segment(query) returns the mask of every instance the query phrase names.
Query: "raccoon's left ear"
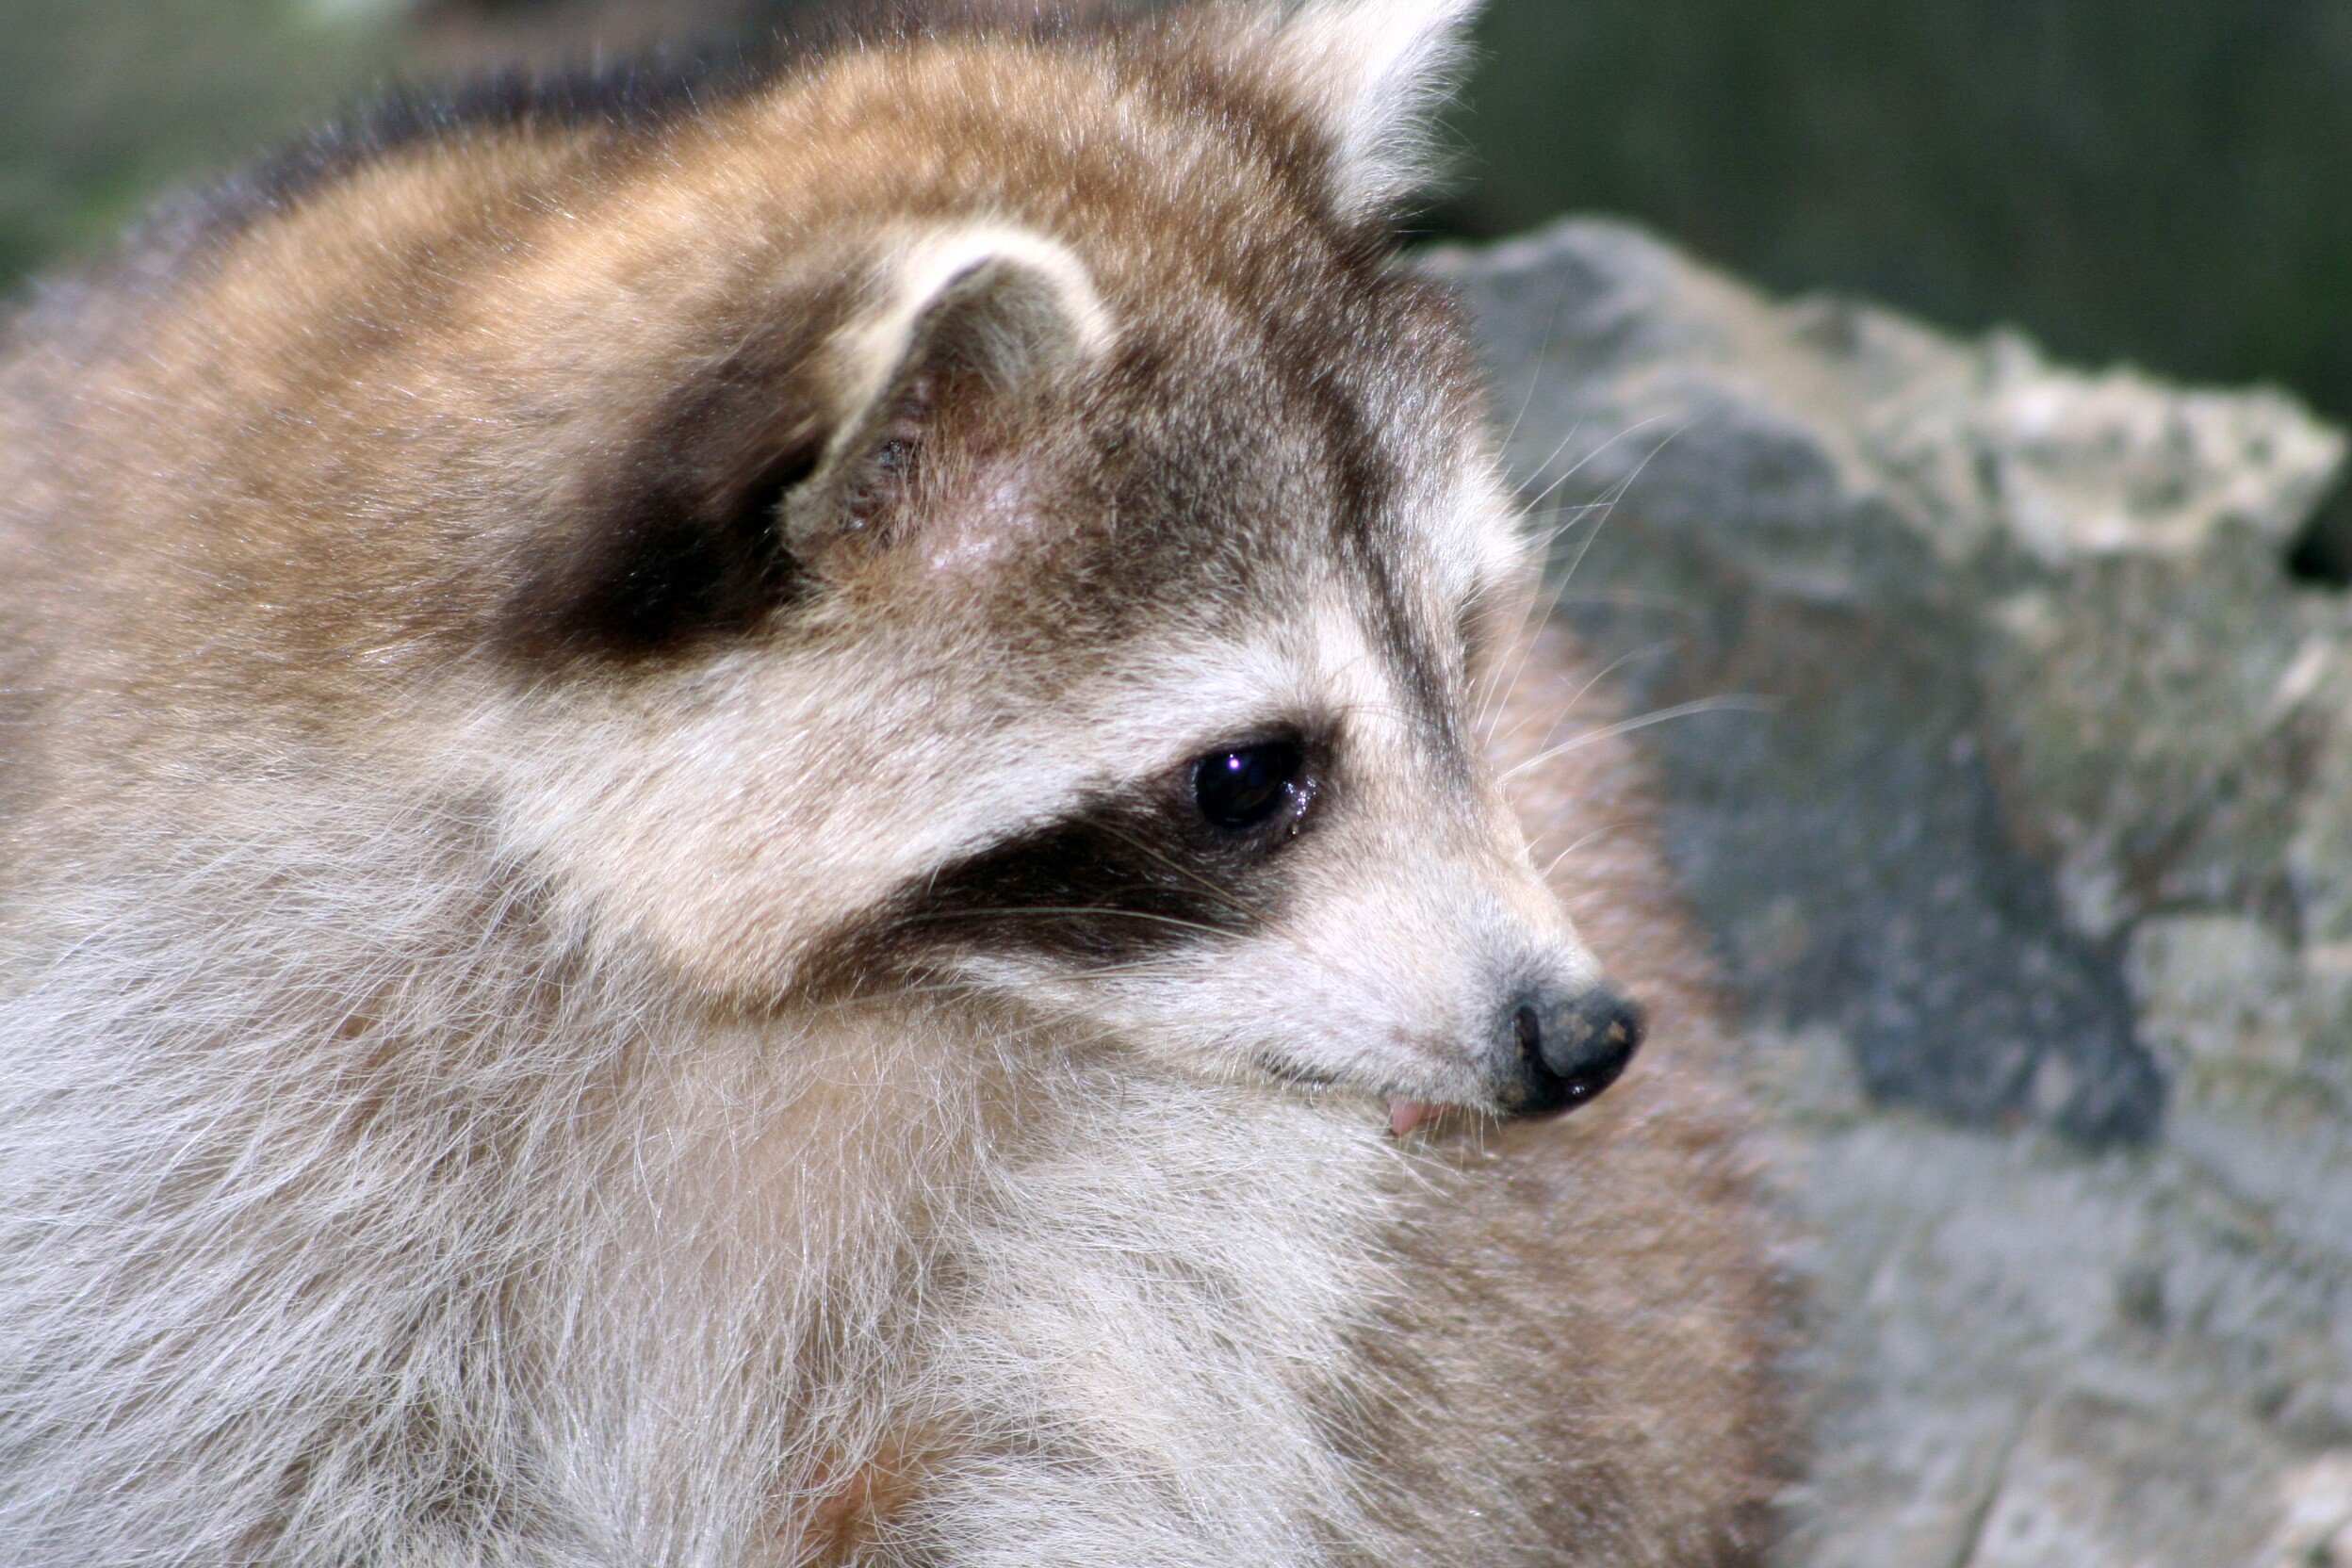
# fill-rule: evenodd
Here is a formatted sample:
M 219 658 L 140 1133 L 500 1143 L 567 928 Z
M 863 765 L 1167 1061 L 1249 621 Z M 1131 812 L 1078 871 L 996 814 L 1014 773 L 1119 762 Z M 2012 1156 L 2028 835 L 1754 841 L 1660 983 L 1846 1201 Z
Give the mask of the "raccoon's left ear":
M 1319 122 L 1332 148 L 1333 202 L 1344 220 L 1373 219 L 1429 183 L 1439 171 L 1431 131 L 1435 114 L 1458 85 L 1469 59 L 1468 30 L 1482 0 L 1281 0 L 1266 13 L 1272 27 L 1271 62 L 1294 98 Z
M 1098 360 L 1113 341 L 1112 324 L 1083 262 L 1067 247 L 1034 232 L 1000 225 L 980 225 L 923 237 L 888 266 L 881 306 L 839 335 L 830 351 L 840 406 L 817 468 L 787 498 L 783 519 L 786 544 L 794 559 L 814 564 L 843 554 L 871 555 L 900 543 L 905 529 L 960 526 L 968 532 L 987 521 L 949 505 L 950 519 L 906 516 L 934 429 L 949 410 L 1034 395 Z M 934 540 L 935 551 L 953 551 L 956 542 Z

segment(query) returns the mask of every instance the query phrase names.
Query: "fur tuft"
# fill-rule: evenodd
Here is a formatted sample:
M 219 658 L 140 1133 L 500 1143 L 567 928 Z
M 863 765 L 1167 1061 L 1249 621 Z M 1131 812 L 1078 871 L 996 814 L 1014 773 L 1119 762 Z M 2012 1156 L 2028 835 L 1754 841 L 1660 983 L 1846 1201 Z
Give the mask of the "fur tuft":
M 1469 61 L 1468 29 L 1481 0 L 1298 0 L 1284 8 L 1275 28 L 1273 49 L 1300 100 L 1321 123 L 1332 148 L 1334 201 L 1340 212 L 1359 220 L 1385 211 L 1427 187 L 1441 172 L 1431 130 L 1435 116 L 1457 88 Z

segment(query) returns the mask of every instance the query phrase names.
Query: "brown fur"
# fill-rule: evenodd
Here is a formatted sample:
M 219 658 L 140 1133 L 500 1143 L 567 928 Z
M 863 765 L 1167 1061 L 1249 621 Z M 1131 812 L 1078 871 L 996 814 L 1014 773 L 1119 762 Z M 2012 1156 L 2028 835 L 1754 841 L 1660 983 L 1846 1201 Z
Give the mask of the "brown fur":
M 1296 614 L 1296 582 L 1339 568 L 1369 602 L 1446 811 L 1475 825 L 1488 795 L 1454 690 L 1469 674 L 1396 514 L 1476 422 L 1478 394 L 1449 303 L 1389 259 L 1296 87 L 1215 12 L 1145 24 L 886 39 L 729 93 L 488 102 L 458 120 L 365 132 L 181 216 L 21 321 L 0 387 L 0 1020 L 41 1071 L 75 1071 L 41 1007 L 81 1020 L 134 1098 L 186 1082 L 184 1143 L 97 1155 L 71 1186 L 73 1132 L 27 1066 L 0 1117 L 1 1205 L 80 1218 L 120 1201 L 119 1244 L 46 1253 L 0 1347 L 1 1534 L 36 1560 L 76 1560 L 65 1541 L 184 1542 L 244 1560 L 607 1562 L 635 1560 L 933 1562 L 958 1552 L 956 1504 L 1092 1454 L 1078 1435 L 991 1429 L 937 1372 L 959 1292 L 1054 1317 L 1065 1281 L 1021 1277 L 1021 1216 L 1076 1180 L 1024 1139 L 1111 1114 L 1077 1092 L 1109 1070 L 1031 1019 L 929 996 L 961 941 L 937 865 L 875 909 L 843 872 L 785 895 L 762 877 L 834 830 L 805 813 L 777 834 L 764 773 L 716 785 L 690 748 L 703 805 L 629 818 L 630 792 L 668 789 L 649 757 L 760 647 L 818 661 L 852 628 L 919 651 L 843 701 L 873 711 L 873 753 L 825 754 L 858 785 L 924 735 L 979 733 L 1003 716 L 955 682 L 974 662 L 1017 668 L 1020 700 L 1050 712 L 1116 646 Z M 1625 1084 L 1565 1123 L 1501 1128 L 1465 1113 L 1396 1160 L 1355 1135 L 1347 1095 L 1136 1070 L 1181 1115 L 1325 1130 L 1390 1205 L 1362 1260 L 1370 1302 L 1321 1364 L 1282 1371 L 1362 1499 L 1302 1507 L 1325 1560 L 1689 1565 L 1753 1561 L 1780 1451 L 1768 1368 L 1776 1319 L 1707 985 L 1621 741 L 1559 750 L 1585 678 L 1557 631 L 1527 656 L 1495 734 L 1526 825 L 1583 931 L 1659 1021 Z M 887 398 L 870 447 L 844 451 L 858 405 L 841 342 L 882 295 L 901 233 L 987 222 L 1045 235 L 1081 259 L 1120 335 L 1102 367 L 1018 382 L 1001 307 Z M 240 1396 L 214 1331 L 249 1349 L 382 1310 L 341 1393 Z M 512 1456 L 639 1452 L 528 1425 L 624 1405 L 647 1453 L 712 1453 L 712 1479 L 652 1462 L 609 1478 L 614 1524 L 554 1500 L 601 1486 Z M 775 495 L 822 482 L 847 518 L 777 543 Z M 168 1487 L 115 1456 L 152 1421 L 190 1444 Z M 1217 908 L 1247 931 L 1282 918 L 1288 894 L 1237 872 Z M 199 1230 L 265 1260 L 162 1288 Z M 997 482 L 1027 485 L 1044 524 L 1008 539 L 986 502 Z M 172 1369 L 86 1412 L 63 1394 L 122 1365 Z M 96 1001 L 75 1000 L 77 955 L 119 949 Z M 156 1322 L 137 1289 L 188 1301 L 192 1327 Z M 41 1485 L 88 1499 L 78 1524 L 42 1511 Z M 994 1054 L 922 1053 L 980 1033 Z M 764 1544 L 738 1517 L 758 1484 Z M 923 440 L 884 463 L 896 420 Z

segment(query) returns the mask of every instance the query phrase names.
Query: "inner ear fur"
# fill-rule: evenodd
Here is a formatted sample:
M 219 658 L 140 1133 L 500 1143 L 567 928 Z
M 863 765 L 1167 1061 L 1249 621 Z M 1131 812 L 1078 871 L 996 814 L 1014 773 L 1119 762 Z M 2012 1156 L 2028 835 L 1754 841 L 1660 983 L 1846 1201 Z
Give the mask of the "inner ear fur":
M 1016 400 L 1048 390 L 1097 361 L 1112 342 L 1112 326 L 1084 265 L 1067 247 L 1028 231 L 990 226 L 927 237 L 917 243 L 890 269 L 883 304 L 870 318 L 841 333 L 833 353 L 846 405 L 813 473 L 791 493 L 783 514 L 784 539 L 796 560 L 818 563 L 847 550 L 869 555 L 891 546 L 915 522 L 899 503 L 913 498 L 921 467 L 946 412 L 972 400 Z

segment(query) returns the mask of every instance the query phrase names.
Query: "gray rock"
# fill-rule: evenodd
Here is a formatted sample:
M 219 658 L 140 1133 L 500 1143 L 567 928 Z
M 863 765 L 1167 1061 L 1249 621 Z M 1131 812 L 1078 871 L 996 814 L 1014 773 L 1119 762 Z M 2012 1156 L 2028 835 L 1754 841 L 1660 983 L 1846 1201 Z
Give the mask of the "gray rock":
M 1751 1011 L 1750 1064 L 1768 1116 L 1767 1149 L 1799 1217 L 1819 1319 L 1806 1371 L 1820 1394 L 1818 1462 L 1793 1503 L 1789 1562 L 1814 1568 L 2352 1568 L 2352 600 L 2292 581 L 2285 551 L 2344 463 L 2344 439 L 2277 395 L 2180 391 L 2136 373 L 2065 370 L 2010 334 L 1966 343 L 1867 305 L 1767 300 L 1625 224 L 1579 220 L 1492 250 L 1432 254 L 1479 321 L 1516 481 L 1557 530 L 1561 609 L 1604 652 L 1660 773 L 1674 857 Z
M 1842 1040 L 1817 1028 L 1792 1037 L 1761 1030 L 1756 1046 L 1777 1170 L 1801 1214 L 1820 1323 L 1803 1370 L 1819 1397 L 1812 1472 L 1792 1503 L 1788 1568 L 2296 1568 L 2319 1560 L 2277 1547 L 2298 1485 L 2309 1507 L 2352 1523 L 2352 1467 L 2331 1494 L 2312 1480 L 2352 1454 L 2352 1231 L 2315 1244 L 2281 1232 L 2275 1208 L 2249 1200 L 2190 1150 L 2156 1145 L 2092 1152 L 2034 1127 L 2001 1134 L 1944 1125 L 1907 1110 L 1866 1110 Z
M 2344 707 L 2344 606 L 2289 585 L 2281 555 L 2343 460 L 2343 440 L 2278 396 L 2178 393 L 2127 370 L 2092 377 L 2052 368 L 2014 335 L 1963 344 L 1880 310 L 1823 300 L 1774 305 L 1622 224 L 1581 220 L 1482 253 L 1436 255 L 1481 320 L 1517 475 L 1559 530 L 1566 611 L 1611 655 L 1665 765 L 1671 843 L 1742 988 L 1781 1020 L 1836 1023 L 1873 1095 L 1982 1124 L 2038 1116 L 2088 1141 L 2151 1136 L 2164 1105 L 2161 1067 L 2136 1028 L 2124 964 L 2132 924 L 2150 910 L 2243 912 L 2297 942 L 2306 905 L 2352 931 L 2352 807 L 2314 808 L 2318 773 L 2352 769 L 2329 715 Z

